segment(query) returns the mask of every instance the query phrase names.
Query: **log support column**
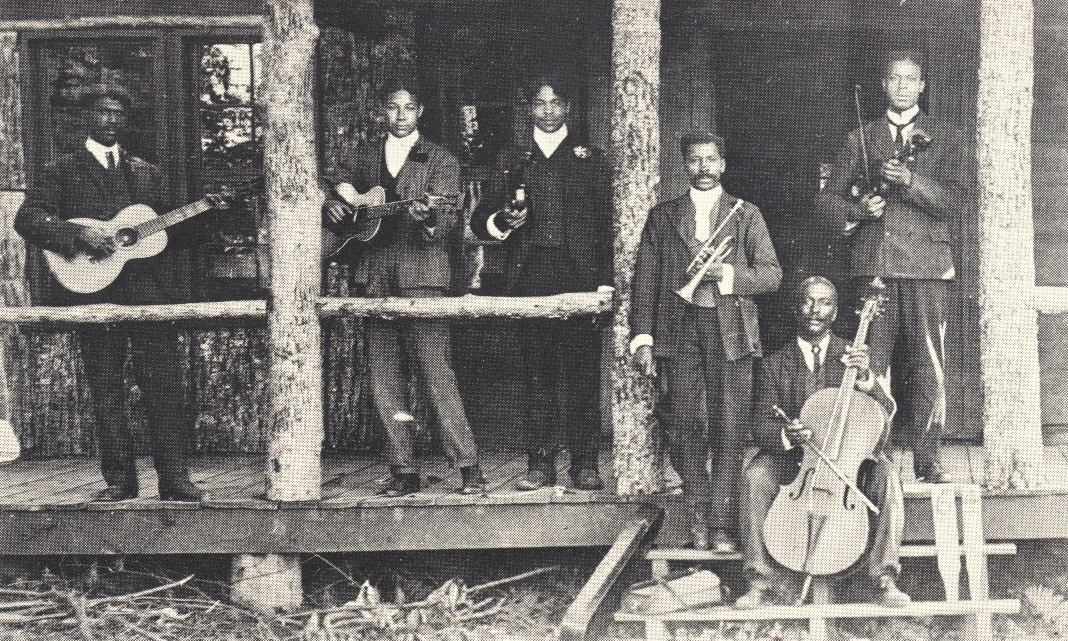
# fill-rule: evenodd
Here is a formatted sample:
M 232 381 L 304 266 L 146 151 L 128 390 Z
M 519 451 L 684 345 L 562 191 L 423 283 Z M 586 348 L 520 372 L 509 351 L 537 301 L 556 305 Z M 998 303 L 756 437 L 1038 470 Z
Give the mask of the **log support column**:
M 323 420 L 321 330 L 316 306 L 321 282 L 320 208 L 324 198 L 318 184 L 312 87 L 314 53 L 318 30 L 314 22 L 312 0 L 267 0 L 263 37 L 263 103 L 265 107 L 264 168 L 271 256 L 271 290 L 267 311 L 272 437 L 268 453 L 267 499 L 279 501 L 314 501 L 320 499 Z M 300 558 L 294 555 L 247 555 L 234 559 L 233 599 L 263 611 L 292 610 L 302 605 Z
M 651 426 L 651 413 L 654 400 L 652 383 L 633 368 L 629 348 L 631 334 L 629 322 L 631 285 L 636 251 L 648 212 L 656 203 L 658 195 L 660 143 L 659 120 L 660 54 L 660 0 L 614 0 L 612 8 L 612 133 L 611 156 L 614 165 L 613 192 L 615 211 L 615 278 L 617 298 L 613 328 L 614 359 L 612 404 L 617 490 L 620 494 L 648 493 L 660 490 L 663 484 L 662 462 L 658 434 Z
M 982 0 L 977 132 L 980 261 L 981 361 L 985 398 L 983 413 L 984 442 L 989 454 L 985 483 L 998 488 L 1032 488 L 1043 484 L 1043 456 L 1038 353 L 1031 170 L 1031 120 L 1034 78 L 1033 5 L 1031 0 Z

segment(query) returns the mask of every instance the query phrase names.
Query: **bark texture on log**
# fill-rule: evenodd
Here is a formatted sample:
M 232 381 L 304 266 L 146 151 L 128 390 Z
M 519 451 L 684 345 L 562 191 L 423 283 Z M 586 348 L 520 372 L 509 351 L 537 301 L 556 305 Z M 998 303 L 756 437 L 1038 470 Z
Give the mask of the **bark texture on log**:
M 317 500 L 320 496 L 323 425 L 321 331 L 316 307 L 321 283 L 320 209 L 324 198 L 318 183 L 313 92 L 313 59 L 318 33 L 310 0 L 268 0 L 263 41 L 264 80 L 263 97 L 266 119 L 264 157 L 271 257 L 271 293 L 267 323 L 269 347 L 269 381 L 271 441 L 269 446 L 267 496 L 274 501 Z
M 1033 100 L 1033 6 L 1031 0 L 982 0 L 981 21 L 977 145 L 979 188 L 980 249 L 981 358 L 985 395 L 983 420 L 985 444 L 989 452 L 985 482 L 992 487 L 1032 488 L 1042 485 L 1043 445 L 1041 425 L 1032 207 L 1031 160 L 1031 116 Z
M 20 190 L 25 189 L 24 161 L 21 130 L 22 122 L 18 43 L 17 32 L 10 32 L 0 32 L 0 190 Z
M 617 300 L 614 323 L 614 371 L 613 417 L 617 490 L 621 494 L 649 493 L 661 490 L 663 479 L 658 430 L 652 429 L 651 416 L 654 399 L 653 383 L 634 369 L 629 351 L 630 331 L 630 293 L 636 251 L 649 210 L 656 204 L 658 194 L 660 141 L 659 123 L 660 45 L 659 2 L 644 0 L 614 0 L 612 9 L 613 47 L 612 61 L 613 75 L 612 156 L 614 164 L 615 240 L 615 265 Z

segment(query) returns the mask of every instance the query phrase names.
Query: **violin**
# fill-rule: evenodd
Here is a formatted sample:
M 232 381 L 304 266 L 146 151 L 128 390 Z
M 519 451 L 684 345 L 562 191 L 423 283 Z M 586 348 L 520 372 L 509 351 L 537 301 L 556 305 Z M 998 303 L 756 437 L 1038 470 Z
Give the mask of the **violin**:
M 780 488 L 763 525 L 764 542 L 768 553 L 782 566 L 806 575 L 806 587 L 812 577 L 834 574 L 850 568 L 866 552 L 870 529 L 869 512 L 877 513 L 878 509 L 856 486 L 862 462 L 871 457 L 886 435 L 889 418 L 884 407 L 868 395 L 855 390 L 858 368 L 847 366 L 839 388 L 831 387 L 818 391 L 808 398 L 802 409 L 800 419 L 812 432 L 812 438 L 804 444 L 805 451 L 800 470 L 793 482 Z M 864 299 L 859 328 L 852 345 L 856 349 L 864 346 L 870 323 L 879 314 L 885 298 L 882 280 L 875 279 L 872 293 Z

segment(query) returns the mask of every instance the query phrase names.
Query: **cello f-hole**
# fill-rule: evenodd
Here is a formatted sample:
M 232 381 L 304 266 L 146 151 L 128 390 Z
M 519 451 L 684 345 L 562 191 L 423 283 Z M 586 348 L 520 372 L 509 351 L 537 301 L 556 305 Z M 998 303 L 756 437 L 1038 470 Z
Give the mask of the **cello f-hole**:
M 788 495 L 790 499 L 795 500 L 799 499 L 803 495 L 806 484 L 810 482 L 810 477 L 814 474 L 815 470 L 813 466 L 804 471 L 802 479 L 795 492 L 792 492 Z

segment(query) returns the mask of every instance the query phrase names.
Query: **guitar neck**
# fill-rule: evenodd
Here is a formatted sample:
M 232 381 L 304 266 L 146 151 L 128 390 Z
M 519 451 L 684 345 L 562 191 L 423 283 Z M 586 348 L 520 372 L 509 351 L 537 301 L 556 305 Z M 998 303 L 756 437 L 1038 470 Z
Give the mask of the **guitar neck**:
M 406 212 L 408 205 L 415 202 L 420 199 L 409 199 L 382 204 L 366 206 L 361 212 L 360 219 L 365 220 L 370 220 L 382 218 Z
M 172 226 L 194 217 L 212 208 L 211 204 L 205 199 L 201 199 L 140 224 L 135 227 L 139 237 L 143 238 L 152 235 Z

